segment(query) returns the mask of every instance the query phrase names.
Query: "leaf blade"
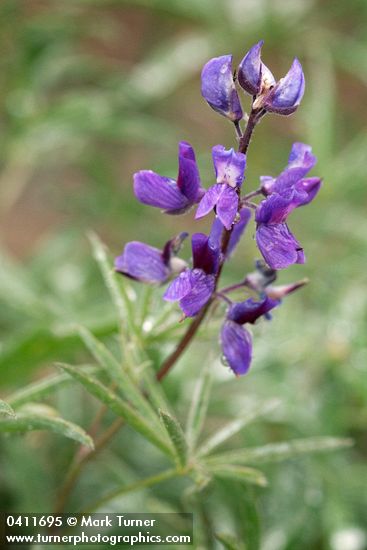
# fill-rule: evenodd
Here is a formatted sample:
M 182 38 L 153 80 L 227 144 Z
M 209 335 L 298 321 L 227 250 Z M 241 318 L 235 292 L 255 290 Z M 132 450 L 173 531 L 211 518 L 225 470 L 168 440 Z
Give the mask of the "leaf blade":
M 278 399 L 273 399 L 253 407 L 251 411 L 249 411 L 242 417 L 234 420 L 226 425 L 206 440 L 198 451 L 198 456 L 205 456 L 241 430 L 251 422 L 273 410 L 280 402 Z
M 9 433 L 14 432 L 25 432 L 39 430 L 47 430 L 75 441 L 92 449 L 94 448 L 93 440 L 81 427 L 60 417 L 54 416 L 49 416 L 37 414 L 18 414 L 15 419 L 0 419 L 0 432 L 5 432 Z
M 235 465 L 225 464 L 220 464 L 213 466 L 206 464 L 210 473 L 217 477 L 227 479 L 231 479 L 237 481 L 241 481 L 257 485 L 263 487 L 267 486 L 267 482 L 266 478 L 262 472 L 258 470 L 253 468 Z
M 349 447 L 353 445 L 354 440 L 330 437 L 318 437 L 316 438 L 302 439 L 265 445 L 260 447 L 256 447 L 226 452 L 206 458 L 209 463 L 235 464 L 239 464 L 275 462 L 292 458 L 299 455 L 317 452 L 325 452 Z
M 192 450 L 195 446 L 201 432 L 205 419 L 209 403 L 211 387 L 211 372 L 209 368 L 205 368 L 195 387 L 193 397 L 188 415 L 185 433 L 187 440 L 189 449 Z
M 183 468 L 186 466 L 188 454 L 188 448 L 184 433 L 178 421 L 175 417 L 168 413 L 164 411 L 160 410 L 160 416 L 169 436 L 173 446 L 175 450 L 176 458 L 179 466 Z
M 164 432 L 160 429 L 160 436 L 157 435 L 157 430 L 148 423 L 145 418 L 138 413 L 132 406 L 115 395 L 99 381 L 91 376 L 81 372 L 75 367 L 58 363 L 59 366 L 84 386 L 89 392 L 107 406 L 116 414 L 121 417 L 138 432 L 166 454 L 172 456 L 172 449 L 168 444 L 164 437 Z

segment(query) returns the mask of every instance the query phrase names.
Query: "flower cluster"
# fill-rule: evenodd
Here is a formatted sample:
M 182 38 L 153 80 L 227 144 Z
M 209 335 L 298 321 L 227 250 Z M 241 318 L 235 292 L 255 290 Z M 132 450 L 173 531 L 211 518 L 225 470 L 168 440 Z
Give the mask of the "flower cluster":
M 198 204 L 195 217 L 199 219 L 213 212 L 214 217 L 209 235 L 195 232 L 191 237 L 192 261 L 190 265 L 178 256 L 187 233 L 182 233 L 168 241 L 161 250 L 144 243 L 134 241 L 126 244 L 122 255 L 116 258 L 115 267 L 117 272 L 141 282 L 159 285 L 170 282 L 163 296 L 165 301 L 178 302 L 184 317 L 197 317 L 197 327 L 215 301 L 221 300 L 226 308 L 220 339 L 225 361 L 236 375 L 245 374 L 249 368 L 252 356 L 252 337 L 246 325 L 254 324 L 261 316 L 270 320 L 270 311 L 278 306 L 284 297 L 304 284 L 305 280 L 289 285 L 273 286 L 278 271 L 294 264 L 306 262 L 303 249 L 288 227 L 287 219 L 293 210 L 310 203 L 321 188 L 321 180 L 317 177 L 306 177 L 317 161 L 309 145 L 293 143 L 286 168 L 277 176 L 261 176 L 258 189 L 241 195 L 247 160 L 246 155 L 253 130 L 263 116 L 269 112 L 287 116 L 296 110 L 304 94 L 305 82 L 301 64 L 295 59 L 288 73 L 278 81 L 261 59 L 262 40 L 251 48 L 239 65 L 236 79 L 232 71 L 232 55 L 225 55 L 211 59 L 204 67 L 202 73 L 202 96 L 213 109 L 234 123 L 238 141 L 238 150 L 227 149 L 222 145 L 215 145 L 212 149 L 215 180 L 206 190 L 202 185 L 194 150 L 188 142 L 180 141 L 178 148 L 178 174 L 175 180 L 146 169 L 134 174 L 134 193 L 141 203 L 161 209 L 165 213 L 173 215 L 184 214 Z M 256 228 L 256 242 L 264 260 L 256 262 L 256 272 L 247 274 L 242 281 L 229 287 L 219 288 L 221 270 L 236 248 L 254 212 Z M 244 116 L 236 83 L 253 98 L 244 133 L 240 126 Z M 235 303 L 229 296 L 235 291 L 244 295 L 244 300 Z M 249 200 L 255 197 L 263 197 L 259 204 Z

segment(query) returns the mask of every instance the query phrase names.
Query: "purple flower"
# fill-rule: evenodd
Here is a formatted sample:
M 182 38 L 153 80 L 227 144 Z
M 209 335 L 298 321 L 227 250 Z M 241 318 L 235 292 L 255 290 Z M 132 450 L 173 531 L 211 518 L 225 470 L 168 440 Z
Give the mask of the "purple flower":
M 173 280 L 163 296 L 166 301 L 179 301 L 179 304 L 186 317 L 194 317 L 208 301 L 215 290 L 215 276 L 218 271 L 220 262 L 220 249 L 217 242 L 201 233 L 196 233 L 192 237 L 193 268 L 184 270 L 177 278 Z
M 216 214 L 226 229 L 230 230 L 237 214 L 239 203 L 239 189 L 243 182 L 246 163 L 246 155 L 241 153 L 237 153 L 232 149 L 226 150 L 222 145 L 218 145 L 212 148 L 212 154 L 217 183 L 209 188 L 201 200 L 196 213 L 196 220 L 206 215 L 215 208 Z
M 245 56 L 239 65 L 238 74 L 238 81 L 241 87 L 249 94 L 255 96 L 266 91 L 271 87 L 275 85 L 276 82 L 271 72 L 261 61 L 261 48 L 264 42 L 262 39 L 261 41 L 254 45 Z
M 267 95 L 263 105 L 267 111 L 279 114 L 286 115 L 292 114 L 296 110 L 300 103 L 304 94 L 305 88 L 305 80 L 301 64 L 298 59 L 294 59 L 291 67 L 287 74 L 277 82 Z
M 287 199 L 275 194 L 261 202 L 257 210 L 255 219 L 257 223 L 256 234 L 256 242 L 267 264 L 273 269 L 283 269 L 295 263 L 305 263 L 305 258 L 303 250 L 300 244 L 291 232 L 284 220 L 290 212 L 297 204 L 292 200 L 293 194 Z
M 312 153 L 312 149 L 309 145 L 297 142 L 292 145 L 288 161 L 288 165 L 276 179 L 269 176 L 261 176 L 262 191 L 266 196 L 274 192 L 280 193 L 293 187 L 300 182 L 309 171 L 315 166 L 317 159 Z
M 253 108 L 257 110 L 264 109 L 269 112 L 285 115 L 289 115 L 295 111 L 301 102 L 304 93 L 305 85 L 305 81 L 302 67 L 298 59 L 294 59 L 291 67 L 287 74 L 277 82 L 271 72 L 261 60 L 261 49 L 264 41 L 260 41 L 251 48 L 240 63 L 238 73 L 238 81 L 241 87 L 248 93 L 254 97 Z
M 242 110 L 238 95 L 235 86 L 232 71 L 232 55 L 224 55 L 210 60 L 206 63 L 202 71 L 201 78 L 202 84 L 201 91 L 204 98 L 213 109 L 234 122 L 241 120 L 243 116 Z
M 179 168 L 177 180 L 162 176 L 150 170 L 143 170 L 134 174 L 134 192 L 139 201 L 145 204 L 163 209 L 165 213 L 172 214 L 182 214 L 191 208 L 194 204 L 199 202 L 205 192 L 201 185 L 200 178 L 194 151 L 190 144 L 184 141 L 179 142 L 178 155 Z
M 246 374 L 250 366 L 252 358 L 252 337 L 248 330 L 231 320 L 226 320 L 222 327 L 220 337 L 223 354 L 225 360 L 233 372 L 238 376 Z
M 293 143 L 287 167 L 277 178 L 266 176 L 261 178 L 262 191 L 268 197 L 261 202 L 256 211 L 256 220 L 257 224 L 256 239 L 260 250 L 265 260 L 272 269 L 282 269 L 294 263 L 304 263 L 305 257 L 301 246 L 290 231 L 286 223 L 287 217 L 294 209 L 307 204 L 313 200 L 321 186 L 321 178 L 303 178 L 316 163 L 316 159 L 312 154 L 310 146 L 302 143 Z
M 182 271 L 186 266 L 186 262 L 176 257 L 183 241 L 188 235 L 187 233 L 181 233 L 176 237 L 167 242 L 162 250 L 153 247 L 141 242 L 135 241 L 126 244 L 122 255 L 118 256 L 115 260 L 115 270 L 119 273 L 141 282 L 150 283 L 157 283 L 161 284 L 167 281 L 172 274 L 176 274 Z
M 269 311 L 280 304 L 280 300 L 274 300 L 268 297 L 266 297 L 259 301 L 256 301 L 251 298 L 243 302 L 233 304 L 228 311 L 226 319 L 222 327 L 220 336 L 222 349 L 224 357 L 231 369 L 237 376 L 246 374 L 250 366 L 252 357 L 252 338 L 250 333 L 245 327 L 241 326 L 247 323 L 253 324 L 260 316 L 269 316 Z

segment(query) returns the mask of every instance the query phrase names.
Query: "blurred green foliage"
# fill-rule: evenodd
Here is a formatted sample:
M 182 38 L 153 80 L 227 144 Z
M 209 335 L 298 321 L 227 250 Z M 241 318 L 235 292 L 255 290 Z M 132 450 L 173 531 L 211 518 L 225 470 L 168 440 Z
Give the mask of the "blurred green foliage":
M 286 72 L 295 54 L 304 66 L 307 85 L 303 104 L 293 117 L 266 117 L 256 131 L 248 156 L 247 189 L 254 189 L 261 174 L 277 174 L 285 164 L 293 140 L 311 143 L 318 160 L 316 174 L 324 176 L 324 186 L 317 201 L 290 220 L 291 227 L 304 246 L 309 262 L 290 269 L 279 278 L 283 282 L 307 276 L 311 285 L 288 299 L 274 315 L 274 321 L 254 327 L 255 359 L 249 375 L 237 380 L 220 364 L 216 322 L 208 326 L 162 385 L 181 423 L 185 420 L 200 365 L 210 363 L 214 380 L 203 437 L 207 437 L 257 401 L 277 397 L 282 405 L 223 444 L 222 450 L 268 444 L 283 440 L 323 435 L 354 438 L 354 449 L 262 466 L 270 484 L 265 490 L 224 479 L 208 492 L 196 512 L 205 528 L 197 536 L 202 548 L 219 548 L 234 541 L 247 542 L 249 550 L 363 550 L 367 548 L 366 521 L 367 344 L 367 304 L 365 259 L 367 250 L 365 151 L 367 146 L 365 96 L 367 77 L 366 0 L 90 0 L 40 1 L 3 0 L 0 4 L 1 79 L 0 84 L 0 126 L 2 136 L 0 186 L 1 259 L 0 264 L 1 398 L 27 384 L 58 373 L 54 361 L 76 364 L 92 362 L 74 325 L 85 326 L 114 351 L 118 348 L 116 315 L 85 235 L 91 229 L 100 234 L 113 252 L 118 254 L 127 240 L 138 239 L 159 246 L 167 237 L 194 226 L 190 216 L 171 219 L 134 201 L 131 184 L 132 172 L 145 167 L 173 176 L 177 173 L 177 140 L 188 139 L 196 149 L 204 185 L 212 184 L 211 145 L 234 143 L 233 128 L 208 108 L 200 96 L 200 68 L 209 57 L 232 52 L 237 62 L 255 41 L 264 38 L 264 59 L 278 77 Z M 53 509 L 56 494 L 76 449 L 74 443 L 45 432 L 2 438 L 0 452 L 1 505 L 6 510 L 38 512 Z M 158 473 L 166 467 L 161 455 L 128 427 L 115 437 L 111 445 L 86 466 L 67 508 L 75 511 L 108 491 Z M 136 297 L 136 325 L 147 303 L 153 318 L 146 319 L 145 353 L 156 369 L 182 333 L 177 309 L 160 304 L 160 289 L 151 295 L 133 283 L 130 298 Z M 186 487 L 177 480 L 119 498 L 115 510 L 176 511 L 191 508 L 178 497 Z M 88 429 L 99 406 L 84 390 L 64 380 L 45 401 L 64 418 Z M 223 276 L 230 283 L 249 269 L 257 252 L 249 233 Z M 107 428 L 115 418 L 108 412 L 102 425 Z M 206 230 L 208 221 L 195 224 Z

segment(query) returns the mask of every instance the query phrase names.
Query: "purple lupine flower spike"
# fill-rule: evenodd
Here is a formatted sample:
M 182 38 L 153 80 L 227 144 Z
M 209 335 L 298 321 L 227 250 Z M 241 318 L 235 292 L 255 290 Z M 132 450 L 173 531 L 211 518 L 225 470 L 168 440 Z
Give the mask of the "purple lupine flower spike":
M 167 177 L 162 176 L 150 170 L 143 170 L 134 174 L 134 192 L 139 201 L 145 204 L 163 209 L 165 213 L 172 214 L 180 214 L 184 213 L 188 210 L 196 203 L 200 201 L 205 191 L 201 186 L 199 173 L 193 149 L 189 143 L 181 140 L 178 151 L 179 169 L 177 181 Z
M 261 61 L 261 49 L 264 42 L 263 39 L 250 49 L 241 62 L 238 71 L 238 81 L 241 87 L 248 93 L 253 96 L 255 96 L 266 91 L 275 85 L 275 80 L 271 72 Z
M 202 84 L 201 89 L 202 95 L 209 105 L 216 111 L 236 123 L 243 118 L 243 114 L 239 98 L 235 86 L 232 71 L 232 55 L 219 56 L 208 61 L 202 70 L 201 79 Z
M 152 284 L 156 283 L 161 284 L 165 283 L 171 275 L 179 273 L 186 267 L 186 262 L 176 257 L 183 241 L 188 235 L 186 232 L 181 234 L 167 242 L 164 247 L 163 251 L 141 242 L 135 241 L 126 244 L 122 255 L 118 256 L 115 260 L 115 271 L 138 281 Z
M 304 94 L 305 86 L 305 80 L 301 64 L 296 58 L 288 72 L 282 79 L 280 79 L 267 95 L 263 104 L 263 105 L 267 111 L 279 114 L 286 115 L 292 114 L 296 110 L 300 103 Z
M 170 285 L 167 289 L 163 297 L 166 301 L 179 301 L 179 304 L 186 317 L 192 317 L 196 315 L 208 301 L 211 297 L 215 288 L 215 276 L 219 268 L 220 256 L 220 249 L 217 242 L 209 237 L 201 233 L 197 233 L 192 236 L 193 268 L 182 272 Z
M 233 149 L 226 150 L 222 145 L 218 145 L 212 148 L 213 161 L 216 175 L 217 183 L 208 189 L 199 204 L 196 214 L 196 219 L 203 217 L 215 208 L 218 217 L 226 229 L 230 230 L 237 214 L 239 205 L 238 190 L 243 181 L 246 164 L 246 156 L 242 153 L 235 152 Z

